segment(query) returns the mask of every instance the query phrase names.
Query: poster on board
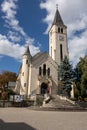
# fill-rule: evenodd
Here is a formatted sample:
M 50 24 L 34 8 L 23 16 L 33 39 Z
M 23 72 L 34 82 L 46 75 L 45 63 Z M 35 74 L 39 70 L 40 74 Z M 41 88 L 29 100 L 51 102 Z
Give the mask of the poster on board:
M 24 96 L 22 95 L 14 95 L 14 102 L 22 102 L 24 100 Z

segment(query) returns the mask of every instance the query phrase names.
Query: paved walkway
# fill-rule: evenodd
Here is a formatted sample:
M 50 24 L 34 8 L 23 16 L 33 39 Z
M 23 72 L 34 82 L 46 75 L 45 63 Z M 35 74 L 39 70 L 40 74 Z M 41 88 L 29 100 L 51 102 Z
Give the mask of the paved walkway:
M 30 110 L 27 108 L 0 108 L 0 130 L 87 130 L 87 112 L 61 112 L 57 111 L 59 112 L 47 111 L 36 111 Z

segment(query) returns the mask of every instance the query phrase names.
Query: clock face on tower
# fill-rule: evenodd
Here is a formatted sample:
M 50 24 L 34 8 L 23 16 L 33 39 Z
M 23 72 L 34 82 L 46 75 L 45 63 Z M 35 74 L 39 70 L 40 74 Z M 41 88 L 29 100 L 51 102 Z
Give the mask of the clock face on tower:
M 64 36 L 60 35 L 59 34 L 59 39 L 60 41 L 64 41 Z

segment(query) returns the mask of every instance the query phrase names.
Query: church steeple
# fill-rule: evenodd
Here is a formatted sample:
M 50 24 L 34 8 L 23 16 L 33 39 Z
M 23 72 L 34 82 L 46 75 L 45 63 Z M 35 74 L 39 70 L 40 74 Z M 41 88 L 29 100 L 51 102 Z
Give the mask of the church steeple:
M 55 17 L 54 18 L 52 26 L 53 25 L 64 25 L 63 21 L 60 14 L 58 9 L 58 5 L 56 5 L 56 10 Z
M 64 57 L 67 56 L 68 58 L 68 52 L 67 37 L 67 28 L 64 24 L 58 9 L 58 7 L 57 5 L 56 11 L 52 25 L 49 31 L 49 54 L 55 62 L 59 65 L 60 65 Z
M 30 51 L 28 45 L 26 49 L 26 50 L 24 54 L 24 55 L 28 55 L 31 56 Z
M 25 59 L 29 62 L 27 63 L 30 63 L 32 58 L 29 47 L 28 45 L 25 52 L 23 55 L 23 59 Z

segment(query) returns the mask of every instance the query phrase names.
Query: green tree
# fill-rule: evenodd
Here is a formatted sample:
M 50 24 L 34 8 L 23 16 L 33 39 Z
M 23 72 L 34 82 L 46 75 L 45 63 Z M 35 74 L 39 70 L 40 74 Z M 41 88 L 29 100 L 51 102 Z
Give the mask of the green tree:
M 80 84 L 79 85 L 78 87 L 77 87 L 79 91 L 80 89 L 80 93 L 82 97 L 87 97 L 87 56 L 83 57 L 85 58 L 80 58 L 80 60 L 76 67 L 77 72 L 77 76 L 76 85 Z
M 87 97 L 87 72 L 84 72 L 84 73 L 81 78 L 81 94 L 83 97 Z
M 62 81 L 62 86 L 63 92 L 66 96 L 70 97 L 71 87 L 71 85 L 73 81 L 73 71 L 72 66 L 69 62 L 69 60 L 65 55 L 65 57 L 60 66 L 59 72 L 61 83 Z

